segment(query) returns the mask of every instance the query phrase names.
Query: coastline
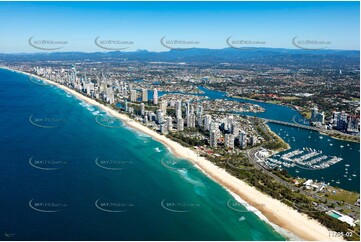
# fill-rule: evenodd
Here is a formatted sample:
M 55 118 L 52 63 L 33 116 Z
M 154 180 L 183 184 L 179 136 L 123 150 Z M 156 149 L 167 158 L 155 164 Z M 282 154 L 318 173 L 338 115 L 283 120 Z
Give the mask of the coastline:
M 115 110 L 100 103 L 91 98 L 79 93 L 74 90 L 53 81 L 25 72 L 4 68 L 11 71 L 16 72 L 42 80 L 61 89 L 90 104 L 98 107 L 107 112 L 114 117 L 118 118 L 128 126 L 148 135 L 165 145 L 171 153 L 177 156 L 190 161 L 207 176 L 222 186 L 234 196 L 235 195 L 245 201 L 251 206 L 255 208 L 266 218 L 268 222 L 288 231 L 305 240 L 343 240 L 339 237 L 331 237 L 328 229 L 315 220 L 307 218 L 307 215 L 301 214 L 294 209 L 284 204 L 280 201 L 260 192 L 253 187 L 234 177 L 225 171 L 204 158 L 199 156 L 192 150 L 183 146 L 176 142 L 144 126 L 140 123 L 128 117 L 127 115 L 119 113 Z M 287 234 L 279 233 L 287 237 Z

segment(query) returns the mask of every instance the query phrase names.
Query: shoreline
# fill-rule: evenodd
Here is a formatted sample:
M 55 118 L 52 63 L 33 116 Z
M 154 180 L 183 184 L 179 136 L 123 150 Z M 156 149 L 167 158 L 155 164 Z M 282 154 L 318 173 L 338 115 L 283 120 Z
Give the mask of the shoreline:
M 329 134 L 327 134 L 323 132 L 318 132 L 321 134 L 332 138 L 338 140 L 348 142 L 356 143 L 360 144 L 360 141 L 358 140 L 359 141 L 355 140 L 349 140 L 351 139 L 337 137 Z
M 291 108 L 296 111 L 299 112 L 300 115 L 307 119 L 309 119 L 298 110 L 294 107 L 290 105 L 279 103 L 273 103 L 270 101 L 266 101 L 249 98 L 235 95 L 236 96 L 229 96 L 232 98 L 236 98 L 248 100 L 252 101 L 261 102 L 269 104 L 273 104 L 277 105 L 284 106 Z M 355 140 L 349 139 L 346 137 L 337 137 L 331 134 L 326 133 L 321 131 L 317 131 L 321 134 L 335 139 L 347 142 L 360 143 L 360 140 Z M 341 132 L 340 135 L 343 135 Z
M 277 226 L 292 233 L 298 237 L 305 240 L 343 240 L 339 237 L 330 237 L 330 230 L 325 227 L 315 220 L 307 217 L 307 215 L 299 213 L 294 209 L 273 198 L 268 195 L 262 193 L 255 188 L 238 179 L 206 159 L 197 155 L 194 151 L 188 148 L 184 147 L 180 144 L 144 126 L 140 123 L 117 111 L 100 103 L 95 100 L 80 93 L 68 87 L 50 80 L 28 73 L 7 68 L 2 68 L 14 72 L 19 73 L 39 79 L 57 87 L 90 104 L 98 107 L 107 112 L 111 115 L 121 120 L 126 125 L 150 136 L 155 140 L 165 145 L 170 152 L 176 156 L 188 160 L 194 164 L 200 171 L 223 187 L 233 196 L 235 195 L 240 198 L 259 211 L 267 220 L 276 231 L 283 236 L 289 239 L 289 233 L 288 235 L 277 230 L 272 224 Z M 262 200 L 262 204 L 258 203 Z M 258 217 L 263 220 L 259 215 Z

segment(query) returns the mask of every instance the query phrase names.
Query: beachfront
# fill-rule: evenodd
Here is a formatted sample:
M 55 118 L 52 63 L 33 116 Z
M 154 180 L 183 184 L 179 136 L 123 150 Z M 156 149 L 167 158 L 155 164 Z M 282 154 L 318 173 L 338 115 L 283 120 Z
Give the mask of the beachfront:
M 116 111 L 106 106 L 67 87 L 51 81 L 32 75 L 33 76 L 58 87 L 70 93 L 80 99 L 87 102 L 92 105 L 99 107 L 111 115 L 121 120 L 127 125 L 151 136 L 156 140 L 166 145 L 172 153 L 180 157 L 191 161 L 207 175 L 230 191 L 239 196 L 244 200 L 259 210 L 262 214 L 266 216 L 269 221 L 293 233 L 303 239 L 310 240 L 337 240 L 341 238 L 329 237 L 329 230 L 318 223 L 317 221 L 308 219 L 306 215 L 302 215 L 295 210 L 272 198 L 263 194 L 254 188 L 232 176 L 225 171 L 204 158 L 200 157 L 193 151 L 165 137 L 135 121 L 127 116 Z M 28 75 L 28 73 L 22 73 Z

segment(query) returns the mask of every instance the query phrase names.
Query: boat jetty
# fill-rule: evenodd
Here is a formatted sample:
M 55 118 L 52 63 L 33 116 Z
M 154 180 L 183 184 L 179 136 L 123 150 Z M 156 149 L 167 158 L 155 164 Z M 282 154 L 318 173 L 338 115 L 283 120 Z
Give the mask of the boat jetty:
M 279 159 L 273 158 L 267 158 L 265 162 L 266 165 L 271 168 L 280 167 L 284 167 L 288 168 L 293 167 L 299 167 L 304 169 L 315 170 L 324 169 L 329 167 L 343 160 L 341 157 L 323 155 L 322 152 L 311 148 L 305 147 L 301 151 L 301 149 L 294 150 L 290 152 L 286 153 L 279 157 Z

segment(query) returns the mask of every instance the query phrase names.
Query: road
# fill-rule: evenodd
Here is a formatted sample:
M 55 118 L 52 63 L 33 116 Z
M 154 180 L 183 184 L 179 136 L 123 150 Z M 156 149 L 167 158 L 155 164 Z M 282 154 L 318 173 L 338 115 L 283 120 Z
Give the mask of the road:
M 292 190 L 293 191 L 299 191 L 300 193 L 309 197 L 312 197 L 320 201 L 325 200 L 329 203 L 333 204 L 339 201 L 334 200 L 324 197 L 322 197 L 314 193 L 308 192 L 310 191 L 303 190 L 288 182 L 279 177 L 271 172 L 261 165 L 259 159 L 256 155 L 256 153 L 262 148 L 260 147 L 256 147 L 246 151 L 245 153 L 250 162 L 254 165 L 255 168 L 275 179 L 277 181 L 284 186 Z M 360 209 L 356 206 L 345 202 L 343 206 L 348 206 L 355 210 L 356 210 Z

